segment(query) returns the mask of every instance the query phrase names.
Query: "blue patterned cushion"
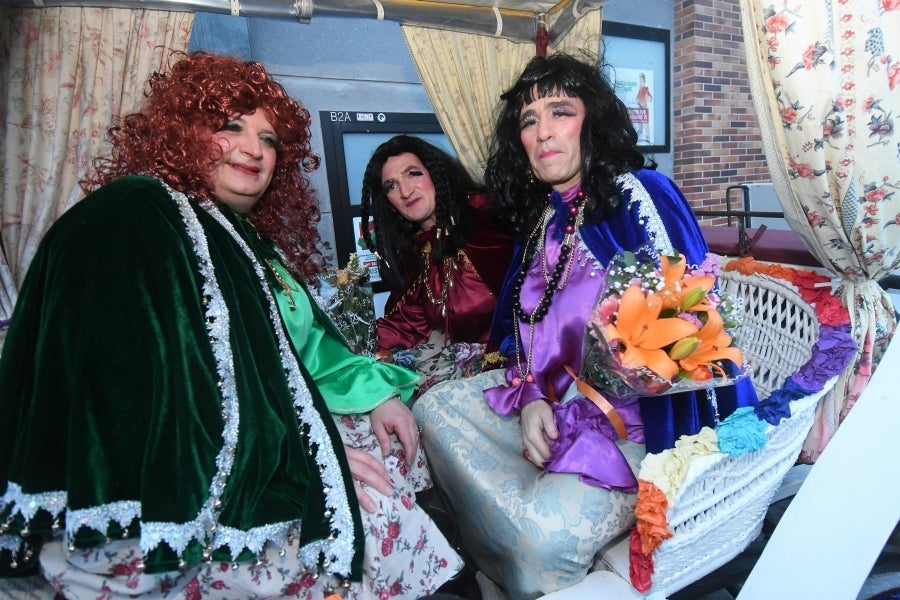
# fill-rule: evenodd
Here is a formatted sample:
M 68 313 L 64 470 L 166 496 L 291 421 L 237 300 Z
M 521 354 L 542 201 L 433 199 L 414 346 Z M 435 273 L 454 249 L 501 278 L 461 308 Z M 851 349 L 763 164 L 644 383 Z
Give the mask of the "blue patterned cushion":
M 585 576 L 599 550 L 630 528 L 634 521 L 633 508 L 636 496 L 585 485 L 575 475 L 543 473 L 523 457 L 518 417 L 502 418 L 493 412 L 483 398 L 482 390 L 503 383 L 504 370 L 494 370 L 469 378 L 437 384 L 415 403 L 413 411 L 423 431 L 422 437 L 434 479 L 447 500 L 460 528 L 464 545 L 480 570 L 504 587 L 511 599 L 532 598 L 575 584 Z M 635 472 L 644 454 L 644 445 L 620 440 L 622 450 Z

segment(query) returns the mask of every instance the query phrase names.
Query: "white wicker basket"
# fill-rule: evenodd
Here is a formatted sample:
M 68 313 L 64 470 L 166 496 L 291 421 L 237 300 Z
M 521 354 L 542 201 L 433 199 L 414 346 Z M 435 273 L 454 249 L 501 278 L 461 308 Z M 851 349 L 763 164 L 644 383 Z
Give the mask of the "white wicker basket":
M 767 398 L 773 390 L 781 387 L 786 378 L 809 360 L 812 348 L 818 337 L 819 321 L 812 308 L 793 288 L 783 280 L 763 274 L 745 275 L 732 271 L 725 271 L 719 275 L 719 284 L 724 292 L 744 300 L 745 320 L 743 329 L 739 337 L 740 345 L 750 357 L 754 385 L 761 399 Z
M 653 586 L 644 597 L 663 598 L 720 567 L 742 552 L 759 533 L 770 502 L 786 473 L 794 463 L 813 421 L 817 401 L 835 384 L 833 379 L 818 393 L 791 402 L 792 417 L 776 427 L 768 426 L 766 445 L 754 452 L 737 456 L 719 453 L 699 458 L 691 463 L 685 480 L 666 514 L 672 535 L 654 553 Z M 754 383 L 761 399 L 766 398 L 811 357 L 811 350 L 818 337 L 818 320 L 811 306 L 786 282 L 762 274 L 746 275 L 734 272 L 722 272 L 719 285 L 732 296 L 744 298 L 746 310 L 745 323 L 740 339 L 741 346 L 749 356 Z M 629 579 L 628 537 L 601 553 L 606 567 Z

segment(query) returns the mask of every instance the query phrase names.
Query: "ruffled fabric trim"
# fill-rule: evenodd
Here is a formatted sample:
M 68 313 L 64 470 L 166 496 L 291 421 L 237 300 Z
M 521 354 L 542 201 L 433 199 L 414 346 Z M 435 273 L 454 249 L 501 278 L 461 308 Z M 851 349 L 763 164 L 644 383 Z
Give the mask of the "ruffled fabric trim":
M 578 474 L 580 481 L 586 484 L 611 490 L 616 489 L 628 493 L 638 492 L 638 483 L 625 457 L 614 441 L 618 436 L 607 418 L 599 408 L 586 398 L 578 397 L 563 403 L 551 403 L 551 407 L 559 434 L 551 446 L 551 456 L 544 464 L 545 472 L 570 473 Z
M 705 456 L 717 453 L 741 454 L 759 449 L 767 440 L 766 431 L 768 426 L 777 426 L 791 415 L 790 402 L 822 390 L 826 382 L 844 370 L 857 349 L 850 332 L 850 316 L 848 310 L 832 293 L 830 287 L 818 285 L 830 280 L 812 271 L 796 269 L 779 265 L 760 263 L 751 258 L 730 261 L 724 268 L 746 274 L 761 273 L 788 281 L 795 286 L 803 299 L 812 305 L 820 322 L 819 335 L 808 362 L 787 378 L 782 388 L 773 391 L 767 399 L 755 406 L 739 408 L 717 426 L 716 431 L 705 427 L 695 436 L 684 436 L 677 441 L 674 449 L 646 456 L 642 462 L 638 480 L 639 489 L 635 512 L 637 522 L 630 538 L 630 574 L 632 585 L 641 593 L 647 592 L 652 585 L 653 553 L 672 534 L 666 520 L 666 511 L 673 503 L 693 461 Z
M 186 195 L 161 182 L 181 214 L 204 280 L 203 293 L 208 338 L 214 354 L 221 398 L 223 425 L 223 444 L 216 458 L 217 471 L 209 485 L 209 497 L 194 519 L 186 523 L 141 522 L 140 547 L 145 555 L 164 542 L 180 556 L 194 539 L 204 545 L 203 557 L 208 560 L 214 551 L 228 547 L 233 561 L 246 550 L 258 555 L 268 541 L 280 546 L 301 529 L 300 521 L 273 523 L 244 531 L 219 524 L 221 498 L 232 470 L 240 423 L 239 401 L 236 390 L 234 362 L 230 342 L 229 313 L 213 267 L 205 233 Z M 267 283 L 263 269 L 250 248 L 215 205 L 205 202 L 202 207 L 229 233 L 251 262 L 269 306 L 269 318 L 278 338 L 284 370 L 287 374 L 299 425 L 315 449 L 315 458 L 323 481 L 326 510 L 323 518 L 331 522 L 332 532 L 328 539 L 315 541 L 300 549 L 300 558 L 306 568 L 317 569 L 321 557 L 325 573 L 345 577 L 349 576 L 354 550 L 354 531 L 352 514 L 340 464 L 321 416 L 313 405 L 312 398 L 283 328 L 276 301 Z M 57 524 L 67 505 L 67 494 L 63 491 L 24 495 L 19 484 L 11 481 L 0 503 L 8 511 L 6 523 L 0 526 L 0 550 L 28 554 L 27 525 L 40 509 L 47 511 Z M 141 517 L 140 501 L 118 501 L 93 507 L 68 511 L 66 518 L 66 533 L 70 540 L 82 526 L 105 534 L 114 522 L 124 529 Z M 18 517 L 26 524 L 20 536 L 2 535 Z

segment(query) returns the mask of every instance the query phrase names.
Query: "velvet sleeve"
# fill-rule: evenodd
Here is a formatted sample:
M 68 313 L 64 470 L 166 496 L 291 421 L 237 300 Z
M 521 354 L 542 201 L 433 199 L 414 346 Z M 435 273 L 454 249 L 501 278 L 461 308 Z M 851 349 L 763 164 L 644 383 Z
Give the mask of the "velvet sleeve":
M 623 190 L 623 205 L 611 218 L 596 226 L 582 229 L 583 238 L 602 265 L 607 264 L 614 254 L 621 250 L 633 250 L 647 243 L 661 252 L 681 251 L 690 265 L 698 265 L 704 260 L 708 247 L 691 208 L 679 188 L 665 175 L 653 170 L 643 169 L 626 178 Z M 738 407 L 757 404 L 758 400 L 751 379 L 745 378 L 732 385 L 718 388 L 708 394 L 705 390 L 640 399 L 641 416 L 645 424 L 646 447 L 648 452 L 658 452 L 671 447 L 680 436 L 697 433 L 703 426 L 714 427 L 718 420 L 726 417 Z
M 660 252 L 680 251 L 685 255 L 689 264 L 701 264 L 708 249 L 700 228 L 687 201 L 678 187 L 665 175 L 654 170 L 644 169 L 619 180 L 622 191 L 622 203 L 608 219 L 598 224 L 582 227 L 580 231 L 585 242 L 597 259 L 601 267 L 605 267 L 617 252 L 635 250 L 642 246 L 649 245 Z

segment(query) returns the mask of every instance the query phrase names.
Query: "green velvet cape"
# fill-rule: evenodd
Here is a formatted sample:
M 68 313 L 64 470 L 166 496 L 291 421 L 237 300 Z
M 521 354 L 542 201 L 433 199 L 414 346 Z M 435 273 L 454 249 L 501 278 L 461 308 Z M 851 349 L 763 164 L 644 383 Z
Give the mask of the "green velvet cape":
M 358 580 L 361 574 L 363 533 L 344 451 L 326 402 L 298 355 L 316 356 L 315 348 L 295 345 L 278 315 L 285 298 L 264 259 L 278 260 L 272 245 L 232 212 L 203 206 L 147 177 L 127 177 L 97 190 L 64 214 L 44 236 L 19 295 L 0 363 L 0 574 L 23 574 L 22 562 L 35 561 L 43 537 L 55 527 L 65 527 L 72 546 L 93 547 L 110 537 L 139 537 L 147 573 L 172 570 L 206 560 L 245 560 L 254 556 L 268 540 L 280 545 L 290 535 L 300 544 L 305 565 Z M 314 304 L 304 304 L 315 339 L 366 374 L 369 363 L 352 357 L 331 323 Z M 370 374 L 354 387 L 324 372 L 323 385 L 336 412 L 358 412 L 360 389 L 372 384 Z M 385 370 L 386 383 L 363 398 L 385 398 L 398 387 L 408 396 L 415 381 Z

